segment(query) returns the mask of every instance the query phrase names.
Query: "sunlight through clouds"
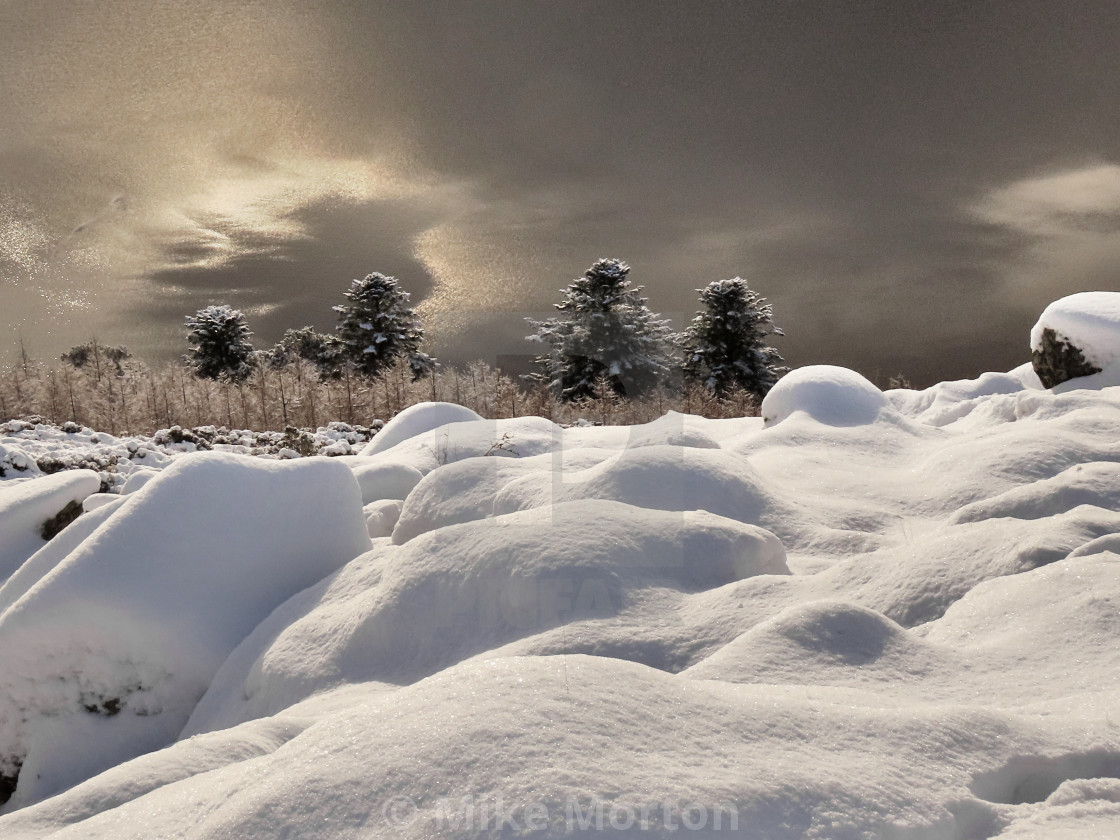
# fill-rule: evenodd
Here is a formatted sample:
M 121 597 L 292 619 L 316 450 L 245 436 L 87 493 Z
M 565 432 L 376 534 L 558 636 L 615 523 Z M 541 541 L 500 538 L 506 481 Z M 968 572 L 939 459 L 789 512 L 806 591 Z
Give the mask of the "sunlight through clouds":
M 981 219 L 1032 235 L 1045 236 L 1115 233 L 1120 229 L 1120 166 L 1102 163 L 1077 169 L 1021 180 L 993 191 L 978 204 L 975 211 Z
M 1018 258 L 1006 271 L 1005 277 L 1012 284 L 1042 298 L 1058 289 L 1092 290 L 1114 288 L 1120 281 L 1120 166 L 1109 163 L 1096 163 L 1084 167 L 1023 179 L 993 190 L 972 208 L 974 217 L 1026 238 Z

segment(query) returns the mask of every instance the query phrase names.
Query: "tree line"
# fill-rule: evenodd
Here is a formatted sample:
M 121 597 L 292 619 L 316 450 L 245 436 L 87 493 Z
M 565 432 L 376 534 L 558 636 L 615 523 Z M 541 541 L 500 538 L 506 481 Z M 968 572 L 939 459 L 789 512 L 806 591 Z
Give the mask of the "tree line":
M 481 362 L 447 367 L 422 350 L 424 329 L 398 279 L 375 272 L 350 282 L 343 304 L 333 307 L 339 320 L 333 333 L 322 333 L 309 326 L 288 330 L 271 349 L 255 349 L 245 314 L 226 305 L 207 306 L 186 319 L 188 351 L 182 362 L 153 371 L 134 359 L 128 349 L 92 340 L 63 354 L 60 368 L 42 366 L 22 352 L 16 365 L 0 371 L 0 418 L 38 416 L 59 423 L 67 419 L 116 434 L 148 432 L 171 426 L 219 425 L 255 429 L 313 428 L 334 419 L 354 423 L 389 417 L 411 404 L 428 399 L 458 402 L 489 418 L 535 414 L 566 422 L 581 418 L 603 423 L 642 423 L 672 409 L 718 417 L 749 414 L 786 368 L 768 338 L 783 333 L 773 325 L 771 306 L 740 277 L 715 281 L 699 291 L 702 307 L 684 332 L 675 334 L 628 279 L 630 266 L 618 259 L 600 259 L 563 291 L 557 317 L 529 321 L 534 333 L 526 337 L 540 347 L 535 373 L 519 382 Z

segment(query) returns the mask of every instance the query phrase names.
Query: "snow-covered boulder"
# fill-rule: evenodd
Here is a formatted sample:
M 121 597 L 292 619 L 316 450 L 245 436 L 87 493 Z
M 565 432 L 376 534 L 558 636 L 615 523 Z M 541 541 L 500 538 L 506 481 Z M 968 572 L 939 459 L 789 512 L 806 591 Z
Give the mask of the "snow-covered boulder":
M 366 520 L 368 534 L 373 539 L 390 537 L 399 518 L 404 500 L 382 499 L 363 506 L 363 510 Z
M 361 489 L 363 501 L 366 505 L 381 500 L 404 500 L 423 477 L 422 473 L 414 467 L 404 463 L 384 462 L 377 460 L 373 461 L 357 458 L 346 460 L 352 469 Z
M 390 420 L 362 450 L 360 454 L 366 456 L 374 455 L 385 451 L 406 440 L 434 430 L 451 423 L 482 420 L 482 417 L 470 409 L 456 404 L 443 402 L 425 402 L 408 407 Z
M 43 526 L 71 505 L 77 506 L 75 513 L 80 513 L 82 500 L 99 490 L 100 483 L 96 473 L 89 470 L 71 470 L 11 486 L 0 485 L 0 582 L 12 575 L 24 561 L 41 548 L 46 542 L 43 532 Z
M 335 460 L 266 461 L 216 453 L 186 455 L 115 509 L 94 532 L 51 568 L 0 616 L 0 777 L 17 782 L 12 803 L 32 802 L 134 756 L 172 742 L 225 657 L 280 603 L 370 548 L 358 485 L 348 467 Z M 78 476 L 77 496 L 96 489 L 96 476 Z
M 439 426 L 434 429 L 409 437 L 376 456 L 377 460 L 410 465 L 426 475 L 433 471 L 465 459 L 483 456 L 505 459 L 519 459 L 553 451 L 567 444 L 566 430 L 546 418 L 526 416 L 516 418 L 489 420 L 464 420 Z M 624 445 L 626 429 L 619 427 L 615 430 L 622 433 L 620 445 Z M 359 468 L 361 459 L 353 467 Z
M 127 501 L 126 497 L 116 494 L 93 494 L 108 497 L 110 501 L 88 510 L 48 542 L 19 567 L 17 571 L 0 586 L 0 616 L 90 536 L 116 509 Z
M 1031 347 L 1033 367 L 1045 387 L 1052 388 L 1069 380 L 1099 374 L 1120 358 L 1120 292 L 1084 292 L 1062 298 L 1048 305 L 1031 331 Z
M 13 480 L 26 477 L 37 477 L 42 474 L 35 460 L 21 447 L 9 443 L 0 445 L 0 479 Z
M 764 426 L 771 427 L 799 412 L 822 424 L 832 426 L 855 426 L 871 424 L 883 414 L 897 415 L 896 411 L 881 391 L 863 376 L 849 369 L 830 365 L 816 365 L 796 369 L 780 379 L 764 398 L 761 408 Z
M 157 470 L 146 468 L 141 468 L 133 471 L 125 481 L 121 489 L 121 495 L 129 495 L 138 491 L 159 474 Z

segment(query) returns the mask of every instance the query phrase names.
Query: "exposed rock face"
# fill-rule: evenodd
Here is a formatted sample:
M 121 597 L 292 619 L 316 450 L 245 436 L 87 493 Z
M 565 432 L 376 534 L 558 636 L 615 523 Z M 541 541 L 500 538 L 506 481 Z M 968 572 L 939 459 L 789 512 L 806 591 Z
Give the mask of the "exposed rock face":
M 4 805 L 11 797 L 17 786 L 21 763 L 17 761 L 14 764 L 14 770 L 9 773 L 0 772 L 0 806 Z
M 1061 337 L 1052 329 L 1047 328 L 1042 331 L 1041 349 L 1032 350 L 1032 361 L 1033 367 L 1044 387 L 1051 388 L 1071 379 L 1090 375 L 1102 372 L 1100 368 L 1086 361 L 1082 350 Z

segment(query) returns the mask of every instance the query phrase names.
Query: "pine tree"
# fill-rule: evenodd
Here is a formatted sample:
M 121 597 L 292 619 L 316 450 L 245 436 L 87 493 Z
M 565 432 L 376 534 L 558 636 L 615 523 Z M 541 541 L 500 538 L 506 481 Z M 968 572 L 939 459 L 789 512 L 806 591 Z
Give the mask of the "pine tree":
M 419 317 L 409 305 L 410 294 L 399 288 L 397 279 L 375 272 L 359 280 L 353 280 L 345 296 L 350 303 L 332 307 L 339 315 L 338 333 L 342 344 L 342 356 L 363 374 L 374 378 L 402 357 L 410 367 L 413 382 L 431 373 L 435 367 L 435 359 L 419 350 L 424 334 Z
M 188 341 L 193 347 L 184 359 L 197 378 L 243 383 L 251 375 L 254 351 L 249 338 L 252 334 L 249 330 L 243 313 L 226 305 L 206 307 L 187 319 Z
M 331 334 L 317 333 L 311 325 L 296 329 L 290 329 L 285 332 L 280 342 L 272 350 L 274 366 L 287 364 L 298 358 L 313 364 L 322 378 L 340 379 L 344 346 L 339 337 Z
M 627 277 L 631 267 L 618 259 L 600 259 L 563 291 L 564 299 L 556 306 L 565 316 L 543 320 L 526 319 L 537 330 L 528 340 L 547 345 L 548 351 L 534 359 L 543 371 L 533 377 L 548 384 L 554 395 L 566 401 L 603 398 L 598 384 L 605 379 L 616 395 L 633 398 L 665 381 L 670 372 L 673 352 L 678 338 L 671 330 L 668 321 L 653 313 L 640 293 L 643 287 L 632 287 Z
M 766 343 L 768 335 L 785 335 L 772 322 L 772 307 L 739 276 L 728 280 L 714 281 L 698 292 L 705 309 L 697 313 L 685 334 L 686 355 L 685 372 L 687 378 L 701 383 L 711 392 L 722 396 L 736 386 L 760 398 L 766 394 L 781 375 L 787 371 L 777 350 Z

